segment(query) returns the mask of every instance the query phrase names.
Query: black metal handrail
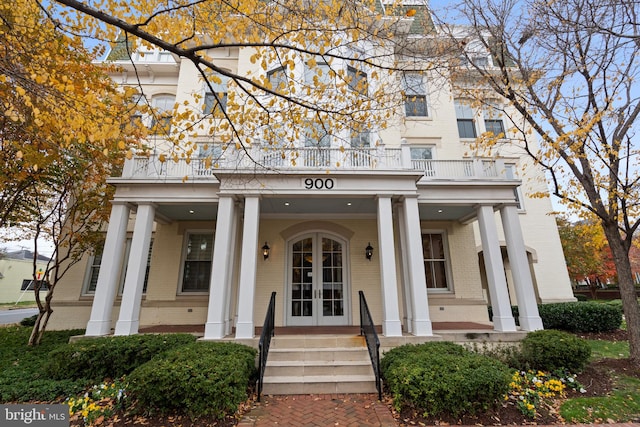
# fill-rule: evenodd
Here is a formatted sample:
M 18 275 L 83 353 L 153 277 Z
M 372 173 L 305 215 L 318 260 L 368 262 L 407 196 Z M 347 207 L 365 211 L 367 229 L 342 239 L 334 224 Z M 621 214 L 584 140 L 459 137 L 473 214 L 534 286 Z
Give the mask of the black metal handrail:
M 275 334 L 274 322 L 275 316 L 275 302 L 276 292 L 272 292 L 261 334 L 258 346 L 259 351 L 258 372 L 257 399 L 260 403 L 261 392 L 262 392 L 264 372 L 266 368 L 266 364 L 271 341 L 271 339 Z
M 367 304 L 363 291 L 359 291 L 360 313 L 360 335 L 364 335 L 373 368 L 379 400 L 382 400 L 382 388 L 380 368 L 380 357 L 379 353 L 380 343 L 378 336 L 376 332 L 374 323 Z

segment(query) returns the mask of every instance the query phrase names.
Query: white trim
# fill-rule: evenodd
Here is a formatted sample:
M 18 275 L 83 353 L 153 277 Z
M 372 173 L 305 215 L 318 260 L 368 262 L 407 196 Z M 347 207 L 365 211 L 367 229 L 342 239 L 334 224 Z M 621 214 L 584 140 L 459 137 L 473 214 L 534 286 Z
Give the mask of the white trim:
M 440 228 L 436 229 L 421 229 L 421 241 L 424 234 L 438 234 L 442 236 L 443 242 L 443 247 L 445 259 L 445 272 L 447 283 L 447 288 L 426 288 L 428 293 L 439 294 L 454 294 L 455 290 L 452 271 L 452 262 L 448 237 L 448 230 L 445 228 Z M 425 262 L 423 254 L 423 263 Z

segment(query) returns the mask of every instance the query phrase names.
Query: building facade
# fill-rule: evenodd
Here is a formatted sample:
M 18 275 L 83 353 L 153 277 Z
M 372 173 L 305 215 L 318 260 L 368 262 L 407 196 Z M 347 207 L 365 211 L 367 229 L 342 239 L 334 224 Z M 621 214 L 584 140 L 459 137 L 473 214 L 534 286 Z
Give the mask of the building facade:
M 110 179 L 116 189 L 104 245 L 73 267 L 57 288 L 50 328 L 85 328 L 88 336 L 135 334 L 149 326 L 178 325 L 202 327 L 205 339 L 251 338 L 262 323 L 272 291 L 276 293 L 276 327 L 358 325 L 358 291 L 364 292 L 373 318 L 385 336 L 429 336 L 449 322 L 475 322 L 503 332 L 542 329 L 537 303 L 574 301 L 549 197 L 533 198 L 529 194 L 546 192 L 545 178 L 514 145 L 505 144 L 491 156 L 471 156 L 473 142 L 484 132 L 504 133 L 506 143 L 513 134 L 505 118 L 470 107 L 448 84 L 433 84 L 438 77 L 417 73 L 404 75 L 406 98 L 401 119 L 387 129 L 367 135 L 313 135 L 301 132 L 299 143 L 275 151 L 257 142 L 245 147 L 221 147 L 203 135 L 199 150 L 175 160 L 166 160 L 161 141 L 146 155 L 127 159 L 121 176 Z M 202 115 L 233 102 L 224 78 L 217 79 L 218 105 L 191 63 L 158 50 L 136 53 L 131 61 L 112 58 L 123 68 L 112 77 L 124 85 L 140 85 L 147 101 L 159 110 L 168 112 L 196 96 L 203 100 Z M 207 52 L 219 66 L 241 75 L 252 69 L 251 48 L 225 48 Z M 519 328 L 511 314 L 511 305 L 519 306 Z M 266 71 L 268 78 L 277 77 L 277 69 Z M 154 119 L 142 117 L 142 125 Z

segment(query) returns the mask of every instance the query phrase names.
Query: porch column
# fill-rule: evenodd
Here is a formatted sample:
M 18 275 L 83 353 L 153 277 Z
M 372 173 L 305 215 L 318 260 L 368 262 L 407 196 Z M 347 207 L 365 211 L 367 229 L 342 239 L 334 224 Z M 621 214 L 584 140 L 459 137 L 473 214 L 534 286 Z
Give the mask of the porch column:
M 258 245 L 259 213 L 259 196 L 247 196 L 245 200 L 241 258 L 239 287 L 238 300 L 238 319 L 236 325 L 236 339 L 254 338 L 254 322 L 253 318 L 255 291 L 256 268 Z
M 396 275 L 396 264 L 391 196 L 379 196 L 378 201 L 378 223 L 379 255 L 381 274 L 383 314 L 384 318 L 382 324 L 383 336 L 402 336 L 402 329 L 399 314 L 398 293 Z
M 493 206 L 480 206 L 478 209 L 478 218 L 489 291 L 493 313 L 493 317 L 494 329 L 498 331 L 516 331 L 516 326 L 512 315 L 501 252 L 493 210 Z
M 412 334 L 416 336 L 433 336 L 432 325 L 430 318 L 427 293 L 422 238 L 417 197 L 405 197 L 403 203 L 405 233 L 407 238 L 407 251 L 405 255 L 407 261 L 409 272 L 409 285 L 411 296 L 412 311 L 413 315 L 412 324 Z
M 534 288 L 528 261 L 517 210 L 515 205 L 504 206 L 501 210 L 501 216 L 506 242 L 509 260 L 512 272 L 519 314 L 520 327 L 526 331 L 533 331 L 543 329 L 543 324 L 539 314 Z
M 238 224 L 239 220 L 238 215 L 238 202 L 234 200 L 234 207 L 231 222 L 229 253 L 230 253 L 229 266 L 227 270 L 227 282 L 228 286 L 226 294 L 225 313 L 225 335 L 231 334 L 233 325 L 233 322 L 231 310 L 232 304 L 233 284 L 237 278 L 236 259 L 236 252 L 237 254 L 236 246 L 238 238 Z
M 102 260 L 99 272 L 90 318 L 87 324 L 85 336 L 100 336 L 109 334 L 111 330 L 111 323 L 112 311 L 117 291 L 122 263 L 124 255 L 124 247 L 130 210 L 127 204 L 113 203 L 103 250 Z
M 142 204 L 138 206 L 132 239 L 120 311 L 118 320 L 116 324 L 114 335 L 130 335 L 138 333 L 141 302 L 152 231 L 155 211 L 155 206 L 151 204 Z
M 204 339 L 221 339 L 226 335 L 225 318 L 227 300 L 227 296 L 230 292 L 230 284 L 228 280 L 230 275 L 230 271 L 233 267 L 233 257 L 230 249 L 233 233 L 232 226 L 233 218 L 235 214 L 235 202 L 231 196 L 221 195 L 219 201 L 218 206 L 215 237 L 210 288 L 207 322 L 205 326 Z
M 400 243 L 398 256 L 401 260 L 402 276 L 403 303 L 404 315 L 403 320 L 407 332 L 411 334 L 413 333 L 413 310 L 409 274 L 409 267 L 407 258 L 404 254 L 408 253 L 407 244 L 407 234 L 405 217 L 403 205 L 401 202 L 394 205 L 396 209 L 395 213 L 398 223 L 398 228 Z

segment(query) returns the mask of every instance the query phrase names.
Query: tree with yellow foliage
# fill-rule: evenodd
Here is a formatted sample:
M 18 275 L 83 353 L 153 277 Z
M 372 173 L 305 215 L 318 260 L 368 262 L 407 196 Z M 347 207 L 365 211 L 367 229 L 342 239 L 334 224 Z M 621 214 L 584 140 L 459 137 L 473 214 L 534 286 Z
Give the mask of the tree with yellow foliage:
M 81 39 L 60 31 L 36 2 L 25 0 L 0 3 L 0 102 L 2 106 L 0 118 L 0 228 L 14 225 L 36 240 L 41 236 L 53 241 L 56 250 L 43 275 L 50 284 L 44 301 L 36 290 L 39 314 L 30 343 L 38 344 L 51 312 L 51 298 L 57 282 L 70 266 L 77 262 L 91 244 L 91 236 L 107 218 L 109 194 L 106 179 L 121 165 L 125 150 L 136 143 L 142 135 L 129 123 L 130 111 L 129 94 L 117 88 L 107 77 L 104 70 L 91 63 L 97 53 L 85 50 Z M 35 259 L 33 273 L 36 280 Z
M 631 1 L 585 0 L 550 1 L 533 0 L 524 2 L 505 0 L 484 1 L 460 0 L 458 22 L 467 26 L 455 27 L 443 25 L 459 52 L 452 58 L 450 71 L 456 80 L 460 95 L 479 105 L 492 97 L 507 101 L 508 107 L 495 112 L 507 118 L 512 130 L 520 131 L 519 146 L 550 176 L 553 194 L 575 212 L 597 220 L 604 233 L 615 264 L 629 335 L 631 362 L 640 367 L 640 312 L 629 256 L 635 234 L 640 224 L 640 154 L 638 141 L 640 106 L 640 94 L 637 87 L 640 76 L 640 24 L 637 18 L 640 12 L 640 3 Z M 479 139 L 480 147 L 499 149 L 503 136 L 487 133 Z M 517 134 L 506 129 L 509 138 Z M 476 60 L 484 52 L 485 61 Z

